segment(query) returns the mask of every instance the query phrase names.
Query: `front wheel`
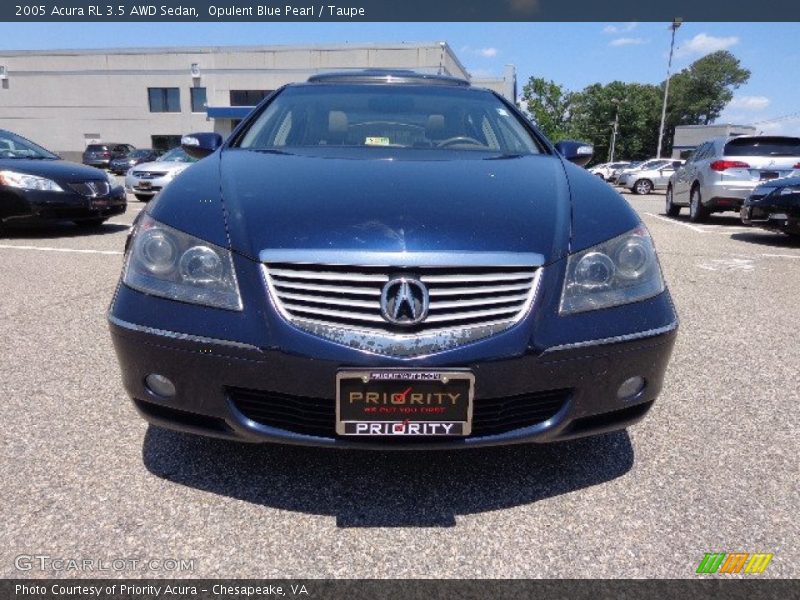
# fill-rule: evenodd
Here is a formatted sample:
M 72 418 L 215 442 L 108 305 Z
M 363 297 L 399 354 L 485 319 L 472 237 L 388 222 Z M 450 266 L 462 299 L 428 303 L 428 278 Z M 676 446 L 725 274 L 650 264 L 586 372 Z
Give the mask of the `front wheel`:
M 699 186 L 692 189 L 690 203 L 690 222 L 700 223 L 706 221 L 709 214 L 708 210 L 702 203 Z
M 665 209 L 665 214 L 670 217 L 675 217 L 679 216 L 681 209 L 679 205 L 674 204 L 673 197 L 673 192 L 672 187 L 668 187 L 666 194 Z
M 651 192 L 653 187 L 651 182 L 645 179 L 641 179 L 636 181 L 632 189 L 633 189 L 634 193 L 641 195 L 646 195 Z

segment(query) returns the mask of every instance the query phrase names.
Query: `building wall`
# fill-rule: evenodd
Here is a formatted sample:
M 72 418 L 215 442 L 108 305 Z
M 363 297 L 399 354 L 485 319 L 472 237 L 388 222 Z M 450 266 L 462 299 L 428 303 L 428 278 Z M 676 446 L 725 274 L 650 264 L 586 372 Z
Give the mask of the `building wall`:
M 672 158 L 681 158 L 681 154 L 689 152 L 707 140 L 717 137 L 729 135 L 751 135 L 756 133 L 756 127 L 748 125 L 718 124 L 711 125 L 698 125 L 676 126 L 673 142 Z
M 230 131 L 230 121 L 213 122 L 203 113 L 191 113 L 190 90 L 191 86 L 206 87 L 208 106 L 230 106 L 230 90 L 275 89 L 287 83 L 306 80 L 311 74 L 330 70 L 371 68 L 402 68 L 469 78 L 469 74 L 447 44 L 435 42 L 424 44 L 322 46 L 169 48 L 16 52 L 0 51 L 0 65 L 6 66 L 7 78 L 0 86 L 0 127 L 20 134 L 68 158 L 76 159 L 90 141 L 122 142 L 145 148 L 151 146 L 151 135 L 179 135 L 187 132 L 214 129 L 224 134 Z M 181 110 L 178 114 L 149 112 L 148 92 L 149 87 L 179 87 Z M 497 80 L 482 80 L 477 84 L 500 90 L 508 89 L 507 75 Z M 191 66 L 195 62 L 200 68 L 200 78 L 192 78 Z

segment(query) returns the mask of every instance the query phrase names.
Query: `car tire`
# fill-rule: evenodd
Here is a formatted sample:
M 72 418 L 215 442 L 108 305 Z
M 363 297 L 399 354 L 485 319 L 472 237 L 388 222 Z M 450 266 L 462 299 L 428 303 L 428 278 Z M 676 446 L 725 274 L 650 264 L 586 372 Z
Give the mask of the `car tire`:
M 699 187 L 698 185 L 692 188 L 690 199 L 690 221 L 696 223 L 701 223 L 707 220 L 709 213 L 708 209 L 703 205 Z
M 147 202 L 153 197 L 150 195 L 138 194 L 134 194 L 138 201 Z
M 674 204 L 673 199 L 673 191 L 671 186 L 667 188 L 666 194 L 665 207 L 665 212 L 666 216 L 672 217 L 676 217 L 680 215 L 681 209 L 679 205 Z
M 82 220 L 78 220 L 74 221 L 75 225 L 81 228 L 90 229 L 99 227 L 103 225 L 108 219 L 107 217 L 103 217 L 99 218 L 95 218 Z
M 652 182 L 646 179 L 641 179 L 636 181 L 632 187 L 633 192 L 638 195 L 649 195 L 653 188 Z

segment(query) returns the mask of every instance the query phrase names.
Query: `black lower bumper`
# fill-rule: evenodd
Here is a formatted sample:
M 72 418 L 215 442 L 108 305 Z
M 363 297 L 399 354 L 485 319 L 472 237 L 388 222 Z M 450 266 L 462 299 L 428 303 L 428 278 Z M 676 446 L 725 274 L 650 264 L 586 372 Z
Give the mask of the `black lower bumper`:
M 622 429 L 642 419 L 658 395 L 676 336 L 677 323 L 660 329 L 618 339 L 578 344 L 513 358 L 452 366 L 469 369 L 476 375 L 473 432 L 469 437 L 414 441 L 376 438 L 365 441 L 336 435 L 334 428 L 335 402 L 335 376 L 338 369 L 350 366 L 330 361 L 313 359 L 236 343 L 200 338 L 142 327 L 111 317 L 110 326 L 126 389 L 143 417 L 157 425 L 194 433 L 252 442 L 274 442 L 314 446 L 377 448 L 459 448 L 560 440 Z M 151 392 L 143 382 L 149 373 L 162 374 L 174 383 L 177 393 L 169 401 Z M 620 383 L 636 375 L 644 378 L 647 386 L 635 397 L 622 400 L 616 396 Z
M 71 192 L 8 191 L 0 195 L 0 222 L 11 224 L 25 224 L 66 220 L 81 221 L 108 218 L 126 212 L 127 202 L 124 189 L 119 186 L 105 196 L 90 197 Z

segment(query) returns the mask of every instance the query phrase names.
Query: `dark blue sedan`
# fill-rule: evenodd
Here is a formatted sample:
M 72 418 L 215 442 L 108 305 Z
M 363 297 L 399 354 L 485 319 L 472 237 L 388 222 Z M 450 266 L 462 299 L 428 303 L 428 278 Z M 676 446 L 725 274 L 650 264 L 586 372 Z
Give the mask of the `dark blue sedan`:
M 561 440 L 627 427 L 645 415 L 658 395 L 676 335 L 677 320 L 649 234 L 634 211 L 609 186 L 579 167 L 591 158 L 591 148 L 576 142 L 551 143 L 506 99 L 459 79 L 402 72 L 366 72 L 317 75 L 307 82 L 284 87 L 262 102 L 225 142 L 216 134 L 193 134 L 182 139 L 188 153 L 205 158 L 179 175 L 141 214 L 129 239 L 124 269 L 108 317 L 126 388 L 141 415 L 156 425 L 231 439 L 338 447 L 445 448 Z

